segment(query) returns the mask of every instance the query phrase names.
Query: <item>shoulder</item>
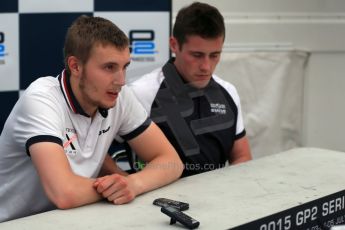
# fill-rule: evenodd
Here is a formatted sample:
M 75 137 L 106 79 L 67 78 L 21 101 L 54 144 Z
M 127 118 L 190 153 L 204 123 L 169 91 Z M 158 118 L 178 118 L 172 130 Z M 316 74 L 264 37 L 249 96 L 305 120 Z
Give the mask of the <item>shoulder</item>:
M 23 96 L 38 95 L 42 95 L 46 98 L 49 95 L 54 95 L 60 91 L 60 88 L 58 79 L 55 77 L 48 76 L 46 77 L 42 77 L 37 79 L 29 85 L 29 86 L 24 92 Z
M 116 110 L 125 111 L 129 110 L 132 106 L 136 107 L 140 106 L 139 100 L 137 98 L 129 87 L 125 85 L 126 86 L 123 86 L 119 95 L 119 98 L 117 99 L 116 106 L 113 108 Z
M 135 91 L 141 89 L 146 89 L 149 87 L 159 87 L 164 78 L 163 71 L 162 73 L 162 68 L 157 68 L 151 72 L 144 75 L 140 77 L 136 80 L 128 84 L 128 85 L 131 89 Z
M 29 86 L 20 97 L 18 101 L 19 107 L 26 113 L 41 113 L 43 114 L 48 111 L 52 111 L 55 113 L 61 113 L 61 110 L 63 110 L 64 98 L 61 91 L 59 82 L 56 77 L 43 77 L 39 78 L 30 84 Z
M 43 77 L 33 81 L 30 85 L 20 97 L 15 107 L 15 112 L 28 121 L 28 123 L 38 121 L 44 123 L 47 119 L 51 121 L 53 120 L 57 121 L 61 121 L 64 117 L 67 112 L 67 108 L 64 97 L 61 91 L 59 82 L 57 78 L 53 77 Z
M 52 110 L 57 111 L 60 106 L 64 102 L 64 98 L 61 91 L 59 82 L 57 78 L 48 76 L 50 77 L 43 77 L 39 78 L 30 84 L 29 86 L 20 97 L 18 101 L 22 104 L 22 108 L 30 111 L 48 107 L 52 108 Z M 44 112 L 45 111 L 39 111 Z
M 61 129 L 61 125 L 64 121 L 67 112 L 66 107 L 61 101 L 64 100 L 60 89 L 58 80 L 53 77 L 44 77 L 36 80 L 32 83 L 20 97 L 8 118 L 8 124 L 12 125 L 16 128 L 9 132 L 11 132 L 18 137 L 18 141 L 26 142 L 31 137 L 43 135 L 56 136 L 60 138 L 59 131 Z
M 125 101 L 123 102 L 130 101 L 130 98 L 127 97 L 132 95 L 132 92 L 127 85 L 126 85 L 122 87 L 121 90 L 121 91 L 119 95 L 119 101 Z
M 233 99 L 236 103 L 236 105 L 238 101 L 239 103 L 239 96 L 236 87 L 232 84 L 222 79 L 216 75 L 214 73 L 213 77 L 214 81 L 224 89 Z
M 153 103 L 154 99 L 156 96 L 161 84 L 164 79 L 164 76 L 161 68 L 158 68 L 147 74 L 146 74 L 134 81 L 129 84 L 128 85 L 136 97 L 144 107 L 147 112 L 150 113 L 152 103 Z

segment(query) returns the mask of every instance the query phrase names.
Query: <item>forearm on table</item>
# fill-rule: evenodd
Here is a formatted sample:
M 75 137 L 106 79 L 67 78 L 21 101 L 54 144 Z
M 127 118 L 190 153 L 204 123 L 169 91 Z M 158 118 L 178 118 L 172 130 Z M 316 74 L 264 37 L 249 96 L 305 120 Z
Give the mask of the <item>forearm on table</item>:
M 73 175 L 68 179 L 61 189 L 57 191 L 46 191 L 50 199 L 58 208 L 63 209 L 68 209 L 77 207 L 96 202 L 103 198 L 96 190 L 93 185 L 95 181 L 95 179 L 83 177 L 77 175 Z
M 139 172 L 132 174 L 128 176 L 132 181 L 133 179 L 135 186 L 137 196 L 138 195 L 157 188 L 161 187 L 174 181 L 179 178 L 181 174 L 183 169 L 183 165 L 179 158 L 176 158 L 176 156 L 173 156 L 167 159 L 166 156 L 161 156 L 153 160 L 149 163 L 145 165 L 144 169 Z

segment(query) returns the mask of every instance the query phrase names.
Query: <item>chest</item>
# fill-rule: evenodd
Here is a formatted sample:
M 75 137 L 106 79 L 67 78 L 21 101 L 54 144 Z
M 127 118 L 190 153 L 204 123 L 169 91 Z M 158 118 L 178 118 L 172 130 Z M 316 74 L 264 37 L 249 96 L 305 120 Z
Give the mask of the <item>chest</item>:
M 63 148 L 73 170 L 80 175 L 89 176 L 93 176 L 98 172 L 99 168 L 103 161 L 109 147 L 114 137 L 114 128 L 108 120 L 98 116 L 93 119 L 81 116 L 77 114 L 68 114 L 65 120 L 64 130 L 62 130 L 63 142 Z

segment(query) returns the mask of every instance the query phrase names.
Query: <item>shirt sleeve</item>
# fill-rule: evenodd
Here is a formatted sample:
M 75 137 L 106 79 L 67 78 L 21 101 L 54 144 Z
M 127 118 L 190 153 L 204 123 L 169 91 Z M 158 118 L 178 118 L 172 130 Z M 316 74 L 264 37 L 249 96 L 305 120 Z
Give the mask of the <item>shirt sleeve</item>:
M 35 143 L 45 141 L 57 143 L 62 145 L 62 133 L 61 129 L 63 121 L 64 115 L 60 108 L 59 103 L 51 95 L 35 92 L 37 93 L 27 93 L 19 100 L 11 119 L 13 119 L 13 136 L 20 145 L 24 146 L 29 155 L 28 148 Z
M 236 131 L 236 135 L 239 135 L 241 137 L 245 135 L 245 131 L 243 119 L 242 110 L 240 100 L 240 98 L 238 94 L 236 89 L 234 87 L 233 91 L 232 96 L 236 105 L 237 105 L 238 112 L 237 121 Z
M 236 137 L 237 139 L 244 136 L 246 133 L 244 125 L 243 117 L 240 99 L 239 95 L 235 87 L 235 86 L 228 82 L 215 75 L 213 76 L 216 81 L 223 86 L 230 95 L 236 105 L 237 109 L 237 113 L 236 130 Z

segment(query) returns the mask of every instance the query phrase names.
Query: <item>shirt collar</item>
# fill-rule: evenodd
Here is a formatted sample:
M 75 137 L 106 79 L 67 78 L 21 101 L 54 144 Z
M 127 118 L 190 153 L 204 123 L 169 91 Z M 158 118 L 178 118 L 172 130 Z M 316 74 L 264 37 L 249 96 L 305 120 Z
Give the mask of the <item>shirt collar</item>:
M 60 85 L 60 88 L 68 106 L 74 113 L 82 115 L 88 117 L 90 117 L 82 108 L 76 98 L 72 90 L 72 88 L 70 82 L 70 76 L 64 69 L 61 74 L 58 77 Z M 101 115 L 105 118 L 106 118 L 108 114 L 108 110 L 103 108 L 99 108 L 98 110 Z

